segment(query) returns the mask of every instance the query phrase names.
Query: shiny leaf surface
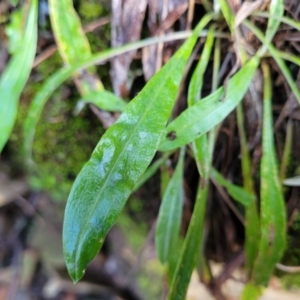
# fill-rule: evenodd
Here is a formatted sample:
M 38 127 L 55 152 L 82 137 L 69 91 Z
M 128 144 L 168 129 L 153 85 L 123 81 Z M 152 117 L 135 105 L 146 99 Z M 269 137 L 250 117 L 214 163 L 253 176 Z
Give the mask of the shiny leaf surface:
M 46 103 L 54 91 L 65 81 L 72 76 L 72 74 L 84 68 L 90 67 L 95 64 L 99 64 L 104 62 L 111 58 L 112 58 L 126 52 L 141 48 L 149 45 L 153 45 L 162 42 L 172 41 L 189 37 L 192 34 L 184 32 L 180 32 L 168 35 L 161 37 L 156 37 L 150 38 L 129 44 L 114 49 L 110 49 L 103 52 L 97 53 L 81 62 L 77 62 L 70 66 L 59 70 L 49 77 L 43 84 L 32 100 L 23 126 L 24 144 L 24 151 L 27 162 L 30 162 L 33 142 L 35 133 L 35 129 L 40 118 L 43 109 Z M 211 19 L 211 15 L 203 18 L 203 22 L 206 24 Z
M 235 108 L 242 99 L 246 92 L 259 63 L 259 58 L 254 57 L 248 62 L 229 80 L 225 97 L 223 100 L 224 88 L 222 87 L 217 90 L 213 93 L 187 109 L 177 118 L 169 124 L 166 130 L 166 137 L 162 142 L 158 150 L 164 151 L 171 150 L 191 142 L 207 132 L 227 117 L 230 112 Z
M 64 254 L 69 273 L 75 282 L 81 278 L 87 265 L 98 252 L 109 229 L 115 222 L 137 181 L 152 160 L 160 142 L 165 125 L 170 115 L 185 66 L 199 33 L 210 19 L 205 17 L 199 24 L 192 35 L 169 61 L 147 84 L 144 88 L 127 106 L 124 112 L 114 125 L 110 127 L 102 137 L 95 149 L 90 160 L 85 165 L 76 179 L 69 196 L 65 213 L 63 236 Z

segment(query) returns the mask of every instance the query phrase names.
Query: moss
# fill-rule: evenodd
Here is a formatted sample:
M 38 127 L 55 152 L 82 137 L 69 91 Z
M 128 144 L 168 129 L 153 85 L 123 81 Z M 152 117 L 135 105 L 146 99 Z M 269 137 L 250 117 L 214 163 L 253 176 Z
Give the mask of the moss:
M 30 182 L 33 188 L 47 191 L 55 200 L 66 200 L 66 199 L 74 180 L 86 161 L 88 160 L 92 152 L 103 132 L 102 128 L 97 120 L 92 121 L 92 115 L 88 116 L 88 112 L 85 111 L 86 115 L 76 116 L 71 115 L 75 104 L 74 100 L 61 100 L 59 96 L 63 91 L 58 91 L 56 95 L 47 105 L 42 119 L 39 123 L 36 129 L 36 135 L 33 147 L 33 158 L 37 166 L 36 170 L 30 176 Z
M 148 258 L 144 258 L 144 255 L 140 258 L 144 260 L 140 265 L 138 272 L 137 270 L 136 279 L 139 287 L 143 295 L 147 295 L 147 299 L 152 300 L 156 299 L 160 299 L 162 294 L 162 281 L 163 275 L 165 270 L 162 264 L 154 257 L 150 259 Z M 145 246 L 148 229 L 145 221 L 134 222 L 130 216 L 124 211 L 119 217 L 116 224 L 121 228 L 131 249 L 134 254 L 138 257 L 139 253 L 143 248 Z M 139 211 L 141 206 L 136 203 L 140 201 L 138 198 L 134 198 L 132 205 Z M 149 243 L 146 248 L 146 253 L 149 248 L 151 253 L 153 250 L 152 245 L 149 247 Z M 151 258 L 154 255 L 150 254 Z M 145 255 L 145 248 L 143 252 Z
M 79 14 L 81 15 L 83 19 L 87 20 L 91 20 L 96 18 L 102 15 L 104 11 L 104 9 L 103 5 L 99 4 L 99 1 L 91 0 L 87 0 L 89 1 L 83 1 L 80 6 L 79 10 Z

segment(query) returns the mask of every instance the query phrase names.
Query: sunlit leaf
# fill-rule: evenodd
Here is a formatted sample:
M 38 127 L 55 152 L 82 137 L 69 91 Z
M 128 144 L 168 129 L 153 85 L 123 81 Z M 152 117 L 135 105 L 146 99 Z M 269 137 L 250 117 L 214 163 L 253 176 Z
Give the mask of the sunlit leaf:
M 27 18 L 23 20 L 26 24 L 24 30 L 22 33 L 22 42 L 17 42 L 16 45 L 19 49 L 14 51 L 14 54 L 11 58 L 5 70 L 2 74 L 0 81 L 0 126 L 0 152 L 1 152 L 9 137 L 13 128 L 17 113 L 19 97 L 25 85 L 30 73 L 36 50 L 37 36 L 37 0 L 30 1 L 29 11 L 23 10 L 24 14 Z
M 65 214 L 63 233 L 64 254 L 69 273 L 75 282 L 81 278 L 87 265 L 98 252 L 110 227 L 114 224 L 127 200 L 138 179 L 146 169 L 152 160 L 160 142 L 164 128 L 171 112 L 185 65 L 200 32 L 209 21 L 211 17 L 206 15 L 198 25 L 193 34 L 161 70 L 148 82 L 144 88 L 128 105 L 115 124 L 108 129 L 102 137 L 95 149 L 90 160 L 85 165 L 76 179 L 69 196 Z
M 158 150 L 164 151 L 171 150 L 191 142 L 207 132 L 226 118 L 238 104 L 244 96 L 255 72 L 260 59 L 255 56 L 240 69 L 228 82 L 225 99 L 221 99 L 224 94 L 224 88 L 222 87 L 194 105 L 185 110 L 182 114 L 169 124 L 166 130 L 166 137 L 162 142 Z
M 56 0 L 48 0 L 49 4 L 51 24 L 55 34 L 55 38 L 57 43 L 59 52 L 65 62 L 69 64 L 73 64 L 77 62 L 85 60 L 91 56 L 91 51 L 89 43 L 82 29 L 80 20 L 73 6 L 73 0 L 66 0 L 62 1 Z
M 64 61 L 67 65 L 76 63 L 90 58 L 92 54 L 88 40 L 83 31 L 80 20 L 73 6 L 73 0 L 67 0 L 62 1 L 58 0 L 49 0 L 51 22 L 59 52 Z M 97 75 L 94 67 L 90 67 L 79 72 L 80 73 L 73 74 L 74 79 L 79 92 L 83 96 L 90 96 L 95 91 L 101 91 L 104 89 L 102 83 Z M 104 100 L 99 103 L 103 104 Z M 104 103 L 108 106 L 110 104 Z

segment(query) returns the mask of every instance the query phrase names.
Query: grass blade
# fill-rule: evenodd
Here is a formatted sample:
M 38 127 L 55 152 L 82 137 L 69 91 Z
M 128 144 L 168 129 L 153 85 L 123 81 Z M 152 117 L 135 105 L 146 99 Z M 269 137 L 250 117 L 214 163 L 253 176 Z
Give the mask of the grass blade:
M 163 263 L 169 262 L 172 253 L 176 247 L 176 243 L 179 236 L 181 220 L 182 216 L 183 196 L 183 165 L 185 152 L 183 147 L 180 152 L 179 160 L 176 167 L 173 175 L 170 180 L 168 184 L 162 200 L 157 221 L 155 236 L 155 243 L 158 256 L 159 260 Z
M 98 252 L 110 227 L 114 224 L 127 200 L 138 179 L 144 172 L 152 160 L 160 142 L 166 123 L 170 115 L 185 66 L 199 33 L 210 20 L 211 16 L 206 15 L 201 21 L 191 36 L 161 70 L 148 82 L 144 88 L 128 105 L 114 125 L 109 128 L 101 138 L 90 159 L 83 168 L 76 179 L 68 199 L 64 220 L 63 235 L 64 254 L 69 273 L 75 282 L 81 278 L 87 265 Z
M 252 277 L 253 283 L 258 286 L 267 284 L 275 266 L 279 261 L 285 248 L 286 219 L 285 206 L 277 171 L 276 159 L 273 136 L 272 112 L 271 103 L 271 85 L 269 69 L 266 64 L 262 64 L 264 79 L 264 102 L 263 125 L 262 150 L 263 154 L 261 162 L 261 236 L 258 256 L 255 262 Z
M 245 94 L 260 61 L 258 57 L 255 56 L 249 61 L 229 80 L 225 99 L 220 101 L 223 95 L 224 88 L 222 87 L 194 105 L 185 110 L 182 114 L 169 124 L 166 130 L 166 137 L 162 142 L 158 150 L 165 151 L 171 150 L 191 142 L 207 132 L 226 118 L 231 111 L 235 108 L 242 99 Z
M 188 94 L 188 105 L 191 106 L 198 102 L 201 97 L 201 92 L 203 84 L 203 77 L 209 61 L 214 41 L 213 27 L 210 27 L 207 38 L 204 45 L 203 51 L 200 58 L 196 68 L 193 74 L 189 85 Z M 200 175 L 207 180 L 209 177 L 209 171 L 211 160 L 209 156 L 209 152 L 207 139 L 207 135 L 205 134 L 193 142 L 193 150 L 195 157 L 196 162 Z
M 281 22 L 277 19 L 271 17 L 271 18 L 268 19 L 267 29 L 265 35 L 266 40 L 269 42 L 271 42 L 279 27 Z M 270 6 L 269 11 L 271 16 L 278 16 L 279 18 L 283 16 L 284 11 L 284 7 L 283 0 L 271 0 L 270 2 Z
M 204 188 L 199 185 L 197 194 L 196 201 L 193 213 L 188 230 L 179 259 L 175 273 L 171 285 L 168 297 L 169 300 L 184 300 L 192 272 L 198 263 L 199 256 L 201 244 L 203 236 L 203 230 L 205 214 L 207 197 L 208 191 L 208 183 Z
M 206 68 L 210 59 L 212 49 L 214 42 L 214 34 L 213 27 L 210 27 L 204 46 L 201 56 L 194 72 L 193 73 L 189 86 L 188 93 L 188 105 L 190 106 L 194 104 L 200 100 L 201 98 L 201 92 L 203 84 L 203 79 Z
M 294 80 L 289 70 L 284 61 L 281 57 L 281 52 L 280 52 L 275 48 L 273 44 L 269 43 L 265 38 L 262 32 L 255 26 L 250 22 L 246 20 L 242 23 L 245 24 L 258 38 L 268 49 L 270 53 L 278 65 L 287 81 L 296 98 L 300 105 L 300 92 L 295 81 Z M 294 63 L 300 65 L 300 59 L 292 55 L 286 55 L 288 60 L 288 56 L 290 56 Z
M 251 194 L 254 199 L 250 205 L 246 207 L 245 216 L 245 246 L 246 264 L 246 268 L 249 275 L 253 268 L 254 262 L 257 255 L 259 245 L 260 233 L 260 225 L 257 204 L 257 200 L 254 188 L 254 183 L 252 177 L 251 166 L 251 162 L 247 143 L 246 139 L 246 135 L 244 127 L 244 118 L 241 104 L 239 104 L 237 108 L 237 122 L 240 140 L 241 146 L 241 159 L 244 189 Z
M 17 113 L 19 98 L 24 87 L 28 79 L 31 69 L 35 54 L 37 41 L 37 0 L 30 1 L 27 19 L 23 20 L 26 23 L 24 31 L 21 32 L 22 39 L 18 44 L 18 48 L 11 58 L 7 67 L 3 73 L 0 80 L 0 125 L 0 152 L 1 152 L 9 137 L 13 128 Z M 24 6 L 23 15 L 26 16 L 26 9 Z

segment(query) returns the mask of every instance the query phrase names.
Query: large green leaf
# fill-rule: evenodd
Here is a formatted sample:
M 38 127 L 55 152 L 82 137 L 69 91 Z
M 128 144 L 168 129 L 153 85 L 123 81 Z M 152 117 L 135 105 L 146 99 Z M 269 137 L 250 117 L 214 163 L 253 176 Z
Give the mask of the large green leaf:
M 69 196 L 65 213 L 63 232 L 64 255 L 69 273 L 75 282 L 81 278 L 87 265 L 98 252 L 109 229 L 115 222 L 137 181 L 150 163 L 157 149 L 163 133 L 164 128 L 171 112 L 185 65 L 200 32 L 209 21 L 211 17 L 206 15 L 201 21 L 191 36 L 163 68 L 149 81 L 141 92 L 129 103 L 124 112 L 114 125 L 110 127 L 102 137 L 95 149 L 90 160 L 85 165 L 76 179 Z
M 18 48 L 14 49 L 14 53 L 8 65 L 2 75 L 0 81 L 0 137 L 0 152 L 1 152 L 9 137 L 13 128 L 17 113 L 19 97 L 25 85 L 30 73 L 36 50 L 37 36 L 37 0 L 30 1 L 29 11 L 27 11 L 28 8 L 24 7 L 23 12 L 24 16 L 25 28 L 21 33 L 22 39 L 13 46 Z
M 107 50 L 93 55 L 83 61 L 74 63 L 73 65 L 59 70 L 49 77 L 40 88 L 34 97 L 29 108 L 23 127 L 24 143 L 24 152 L 27 162 L 30 162 L 33 142 L 35 133 L 35 129 L 43 109 L 46 103 L 54 91 L 66 80 L 71 77 L 73 73 L 96 64 L 104 63 L 109 59 L 129 51 L 163 42 L 172 41 L 189 37 L 191 33 L 181 32 L 180 32 L 160 37 L 154 37 L 128 44 L 122 46 L 117 48 Z M 203 21 L 207 21 L 206 17 Z
M 173 252 L 177 242 L 179 234 L 182 215 L 183 197 L 183 166 L 185 150 L 181 148 L 180 157 L 173 175 L 170 180 L 168 184 L 162 200 L 157 221 L 155 237 L 155 243 L 157 251 L 158 257 L 162 263 L 168 262 L 171 257 L 171 253 Z
M 254 285 L 267 285 L 269 279 L 275 266 L 279 261 L 285 248 L 286 218 L 285 205 L 278 176 L 273 135 L 272 110 L 271 103 L 271 86 L 269 69 L 267 65 L 263 63 L 264 83 L 264 102 L 262 148 L 261 175 L 261 237 L 258 256 L 255 262 L 252 277 Z
M 166 137 L 162 142 L 158 150 L 165 151 L 177 148 L 193 141 L 210 130 L 227 117 L 230 112 L 235 108 L 242 99 L 246 92 L 259 63 L 260 59 L 255 56 L 246 63 L 228 82 L 225 98 L 221 99 L 224 93 L 224 88 L 222 87 L 217 90 L 213 93 L 187 109 L 177 118 L 169 124 L 166 130 Z

